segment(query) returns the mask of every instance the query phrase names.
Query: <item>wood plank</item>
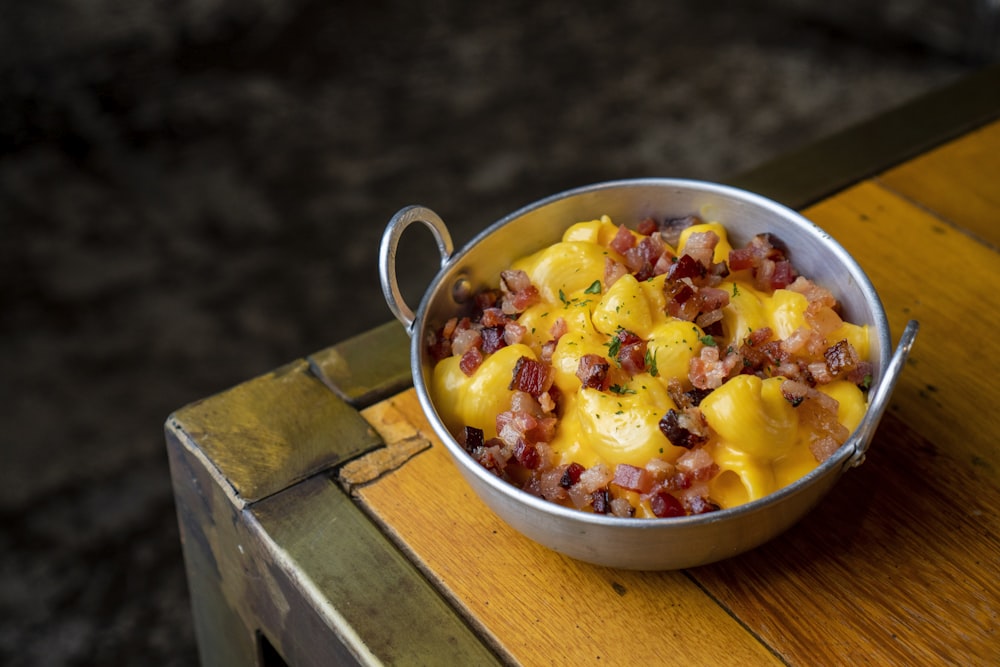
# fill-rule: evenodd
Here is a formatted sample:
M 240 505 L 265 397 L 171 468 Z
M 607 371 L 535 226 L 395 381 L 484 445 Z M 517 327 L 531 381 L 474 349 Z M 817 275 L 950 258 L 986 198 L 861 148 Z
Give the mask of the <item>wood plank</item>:
M 925 207 L 937 215 L 983 240 L 994 248 L 1000 248 L 1000 149 L 1000 120 L 951 142 L 934 151 L 910 161 L 881 175 L 879 182 Z
M 996 439 L 997 370 L 1000 366 L 1000 348 L 991 342 L 992 333 L 1000 327 L 1000 254 L 917 206 L 873 182 L 862 183 L 807 210 L 805 214 L 841 242 L 858 260 L 874 284 L 886 308 L 892 330 L 898 335 L 910 318 L 919 320 L 922 328 L 895 393 L 891 410 L 913 429 L 941 446 L 942 454 L 962 464 L 982 466 L 994 480 L 998 480 L 1000 449 L 991 445 Z
M 480 631 L 513 660 L 525 665 L 574 664 L 632 665 L 645 663 L 770 665 L 780 664 L 772 653 L 681 572 L 622 572 L 577 562 L 528 540 L 495 517 L 458 475 L 448 455 L 424 419 L 413 389 L 363 414 L 379 432 L 401 432 L 399 420 L 410 421 L 433 445 L 396 471 L 354 491 L 361 503 Z M 389 429 L 378 424 L 383 418 L 393 422 Z
M 1000 652 L 1000 521 L 996 512 L 1000 497 L 994 478 L 975 465 L 952 465 L 942 453 L 949 445 L 924 438 L 894 414 L 885 419 L 864 465 L 848 471 L 824 501 L 787 534 L 741 557 L 693 570 L 693 576 L 790 664 L 994 665 Z

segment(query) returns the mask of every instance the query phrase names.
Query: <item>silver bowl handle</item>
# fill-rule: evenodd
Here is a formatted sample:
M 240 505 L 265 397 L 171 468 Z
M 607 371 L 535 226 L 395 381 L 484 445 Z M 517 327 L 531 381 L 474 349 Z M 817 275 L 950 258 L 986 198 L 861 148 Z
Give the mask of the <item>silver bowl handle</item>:
M 434 236 L 441 258 L 441 267 L 445 265 L 451 257 L 454 249 L 450 234 L 444 222 L 434 211 L 421 206 L 411 205 L 399 210 L 390 220 L 381 239 L 379 262 L 379 272 L 384 297 L 392 313 L 405 327 L 408 333 L 412 338 L 415 315 L 412 309 L 406 304 L 399 288 L 396 271 L 396 255 L 400 238 L 404 230 L 416 221 L 424 224 Z
M 862 436 L 858 441 L 858 445 L 854 453 L 845 463 L 845 468 L 856 467 L 863 463 L 875 431 L 888 405 L 890 397 L 909 355 L 919 328 L 919 323 L 915 320 L 910 320 L 901 336 L 899 343 L 883 375 L 882 380 L 872 394 L 869 407 L 857 430 Z

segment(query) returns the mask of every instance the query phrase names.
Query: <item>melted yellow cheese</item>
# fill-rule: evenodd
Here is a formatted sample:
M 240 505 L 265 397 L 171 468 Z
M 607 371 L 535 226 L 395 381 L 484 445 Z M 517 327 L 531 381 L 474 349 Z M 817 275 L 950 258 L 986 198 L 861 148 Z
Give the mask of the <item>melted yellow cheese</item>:
M 537 359 L 557 320 L 563 319 L 568 331 L 559 338 L 550 362 L 562 397 L 559 428 L 550 446 L 561 463 L 577 462 L 588 468 L 600 462 L 610 466 L 625 463 L 642 467 L 655 457 L 672 463 L 686 450 L 672 446 L 658 427 L 665 412 L 676 407 L 665 389 L 672 377 L 686 381 L 692 359 L 702 350 L 704 333 L 697 325 L 667 316 L 663 275 L 641 283 L 627 274 L 605 289 L 603 282 L 606 258 L 622 259 L 608 245 L 619 229 L 607 216 L 569 226 L 561 241 L 514 263 L 512 268 L 524 270 L 542 295 L 542 302 L 527 309 L 517 321 L 528 330 L 524 342 L 495 351 L 469 378 L 460 370 L 457 356 L 441 360 L 434 368 L 431 391 L 444 424 L 455 434 L 467 425 L 483 429 L 486 438 L 496 437 L 495 417 L 510 407 L 512 369 L 521 356 Z M 713 434 L 706 446 L 721 471 L 709 484 L 712 499 L 725 508 L 758 499 L 802 477 L 818 465 L 808 446 L 817 436 L 799 421 L 795 408 L 781 395 L 782 377 L 762 379 L 752 375 L 736 375 L 703 399 L 700 408 Z M 804 314 L 809 303 L 803 295 L 786 289 L 767 294 L 753 288 L 746 273 L 737 272 L 718 286 L 730 293 L 730 302 L 723 310 L 721 349 L 738 344 L 753 330 L 769 326 L 782 339 L 807 324 Z M 609 392 L 583 388 L 576 374 L 581 356 L 593 353 L 608 358 L 611 341 L 620 328 L 646 339 L 648 370 Z M 838 401 L 838 420 L 851 431 L 858 425 L 867 406 L 864 394 L 855 385 L 840 381 L 819 389 Z M 829 338 L 831 343 L 847 338 L 863 359 L 869 356 L 868 328 L 844 322 Z M 720 236 L 714 261 L 725 261 L 731 248 L 723 225 L 713 222 L 688 228 L 679 240 L 680 252 L 692 232 L 710 230 Z M 637 516 L 651 515 L 648 503 L 635 503 Z

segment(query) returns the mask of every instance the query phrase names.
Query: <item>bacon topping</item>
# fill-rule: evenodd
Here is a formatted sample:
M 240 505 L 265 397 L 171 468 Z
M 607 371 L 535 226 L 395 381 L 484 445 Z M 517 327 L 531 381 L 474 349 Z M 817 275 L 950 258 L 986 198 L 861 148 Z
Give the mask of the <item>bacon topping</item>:
M 508 389 L 522 391 L 537 397 L 551 385 L 552 379 L 549 372 L 550 367 L 545 363 L 522 356 L 515 364 Z

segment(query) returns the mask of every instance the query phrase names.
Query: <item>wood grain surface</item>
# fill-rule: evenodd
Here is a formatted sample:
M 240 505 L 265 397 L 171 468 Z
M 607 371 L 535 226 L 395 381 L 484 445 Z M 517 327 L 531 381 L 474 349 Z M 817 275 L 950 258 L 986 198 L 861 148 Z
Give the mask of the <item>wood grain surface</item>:
M 361 504 L 502 656 L 520 664 L 702 664 L 709 665 L 942 664 L 995 665 L 1000 657 L 1000 522 L 997 518 L 1000 461 L 995 428 L 1000 353 L 992 335 L 1000 328 L 998 229 L 1000 214 L 1000 123 L 994 123 L 885 173 L 850 187 L 803 212 L 857 257 L 882 297 L 895 338 L 910 318 L 920 320 L 921 332 L 864 464 L 848 472 L 821 504 L 789 532 L 749 553 L 719 563 L 681 572 L 624 572 L 579 563 L 528 541 L 494 517 L 459 477 L 425 419 L 411 389 L 362 412 L 384 439 L 419 437 L 431 444 L 353 491 Z

